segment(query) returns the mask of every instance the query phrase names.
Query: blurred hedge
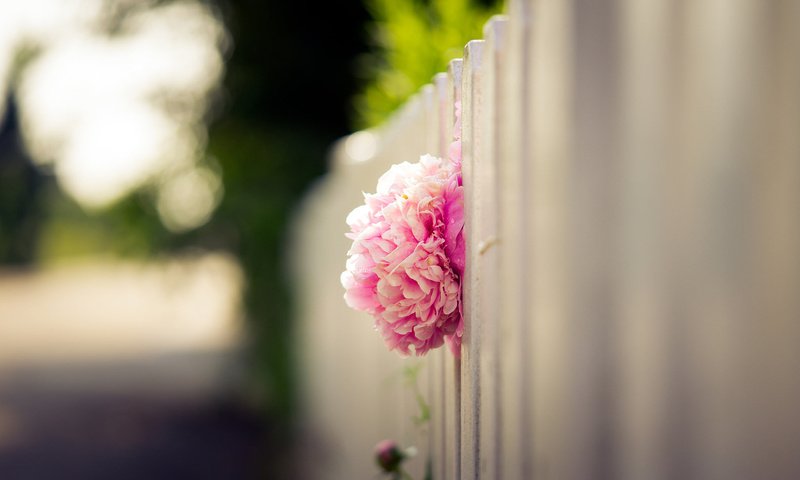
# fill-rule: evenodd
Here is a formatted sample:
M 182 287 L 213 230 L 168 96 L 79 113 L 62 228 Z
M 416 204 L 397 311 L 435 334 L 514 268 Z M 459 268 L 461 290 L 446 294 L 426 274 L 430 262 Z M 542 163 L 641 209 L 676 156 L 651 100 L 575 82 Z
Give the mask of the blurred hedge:
M 449 61 L 462 56 L 463 48 L 468 41 L 482 38 L 482 27 L 492 14 L 499 13 L 502 5 L 500 1 L 477 2 L 473 0 L 364 0 L 373 19 L 369 27 L 372 50 L 360 58 L 358 74 L 366 81 L 365 89 L 355 98 L 356 126 L 360 128 L 375 126 L 383 121 L 424 84 L 429 83 L 435 74 L 445 70 Z

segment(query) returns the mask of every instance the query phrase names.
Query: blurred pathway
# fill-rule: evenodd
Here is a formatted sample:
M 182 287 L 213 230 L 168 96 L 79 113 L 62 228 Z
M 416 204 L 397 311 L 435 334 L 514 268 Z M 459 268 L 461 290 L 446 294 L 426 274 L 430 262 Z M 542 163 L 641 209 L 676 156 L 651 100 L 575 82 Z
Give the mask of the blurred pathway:
M 110 390 L 88 388 L 87 377 L 104 378 L 118 376 L 124 378 L 142 365 L 105 366 L 99 373 L 94 368 L 77 366 L 46 372 L 23 372 L 26 378 L 6 379 L 0 387 L 0 476 L 3 480 L 95 479 L 123 480 L 128 479 L 241 479 L 264 478 L 257 475 L 267 467 L 259 464 L 266 432 L 261 426 L 255 412 L 236 400 L 234 392 L 220 392 L 216 396 L 187 397 L 158 388 L 146 389 L 141 381 L 135 388 Z M 158 368 L 158 362 L 153 362 L 152 368 Z
M 240 273 L 235 263 L 226 257 L 208 256 L 193 259 L 149 264 L 89 263 L 31 272 L 0 272 L 0 480 L 250 479 L 259 478 L 285 478 L 267 455 L 274 453 L 267 439 L 276 436 L 265 427 L 254 408 L 243 401 L 244 367 L 241 355 Z

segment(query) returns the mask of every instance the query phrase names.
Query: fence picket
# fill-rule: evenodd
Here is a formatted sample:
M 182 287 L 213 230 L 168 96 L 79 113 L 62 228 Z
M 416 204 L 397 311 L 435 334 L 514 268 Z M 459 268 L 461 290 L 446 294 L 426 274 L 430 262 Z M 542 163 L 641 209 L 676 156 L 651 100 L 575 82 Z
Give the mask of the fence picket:
M 619 214 L 621 218 L 618 250 L 620 254 L 618 280 L 616 329 L 618 333 L 619 399 L 617 403 L 619 464 L 618 475 L 621 479 L 634 480 L 645 477 L 660 480 L 683 478 L 675 455 L 680 406 L 674 399 L 680 387 L 676 375 L 675 362 L 670 361 L 670 354 L 679 356 L 682 348 L 667 314 L 666 248 L 667 228 L 663 219 L 667 217 L 663 196 L 670 160 L 669 147 L 670 99 L 667 93 L 672 80 L 668 73 L 677 60 L 674 42 L 676 24 L 663 19 L 675 18 L 676 4 L 668 0 L 645 3 L 634 0 L 625 0 L 624 9 L 627 14 L 620 25 L 622 57 L 621 72 L 621 131 L 624 139 L 620 149 L 620 183 Z
M 445 407 L 445 432 L 448 439 L 444 454 L 445 470 L 443 478 L 460 478 L 461 407 L 461 360 L 446 352 L 444 378 L 445 391 L 444 395 Z M 447 157 L 449 146 L 454 139 L 455 113 L 455 103 L 461 101 L 461 82 L 463 63 L 461 59 L 455 59 L 450 62 L 448 70 L 445 94 L 444 125 L 442 143 L 442 149 L 438 154 L 443 157 Z
M 533 367 L 526 357 L 529 352 L 526 331 L 530 326 L 524 316 L 526 302 L 533 301 L 526 286 L 529 277 L 526 271 L 525 255 L 529 253 L 523 236 L 525 196 L 531 193 L 524 185 L 524 159 L 522 147 L 525 137 L 530 135 L 524 104 L 530 89 L 527 64 L 532 54 L 527 39 L 531 30 L 530 6 L 521 1 L 510 1 L 505 75 L 499 82 L 501 102 L 500 121 L 504 128 L 498 133 L 498 180 L 503 186 L 499 193 L 499 240 L 501 247 L 499 253 L 500 283 L 499 295 L 500 311 L 498 341 L 503 347 L 500 353 L 500 398 L 502 446 L 499 462 L 502 478 L 533 478 L 532 435 L 528 426 L 533 408 L 529 399 L 531 386 L 525 377 Z
M 483 41 L 470 41 L 465 48 L 463 62 L 461 110 L 462 144 L 462 166 L 464 185 L 465 206 L 466 268 L 462 283 L 464 303 L 465 329 L 463 339 L 461 366 L 461 413 L 460 478 L 478 478 L 480 470 L 481 410 L 481 349 L 483 324 L 486 320 L 481 314 L 481 296 L 483 268 L 479 244 L 485 236 L 485 226 L 483 220 L 483 210 L 486 206 L 484 183 L 488 180 L 481 170 L 482 164 L 486 160 L 482 153 L 483 121 L 482 59 Z
M 479 424 L 480 436 L 477 447 L 478 477 L 500 479 L 501 424 L 500 403 L 500 361 L 499 327 L 501 306 L 499 301 L 500 285 L 499 252 L 503 247 L 499 240 L 499 193 L 502 187 L 497 169 L 501 153 L 499 137 L 502 131 L 501 86 L 504 72 L 505 34 L 508 20 L 504 17 L 496 16 L 489 21 L 484 30 L 485 41 L 482 66 L 483 90 L 482 114 L 473 116 L 473 121 L 482 126 L 481 137 L 481 148 L 475 152 L 475 180 L 481 191 L 480 206 L 481 235 L 475 238 L 482 279 L 480 287 L 476 294 L 481 299 L 476 315 L 481 323 L 480 358 L 480 415 Z
M 444 478 L 444 455 L 446 448 L 444 389 L 444 367 L 445 353 L 440 349 L 428 354 L 430 396 L 429 400 L 430 414 L 431 443 L 430 450 L 431 471 L 434 478 Z M 446 84 L 446 74 L 439 74 L 433 79 L 433 83 L 425 89 L 428 100 L 427 106 L 429 119 L 429 128 L 426 135 L 426 152 L 435 154 L 441 150 L 441 143 L 444 114 L 444 104 Z

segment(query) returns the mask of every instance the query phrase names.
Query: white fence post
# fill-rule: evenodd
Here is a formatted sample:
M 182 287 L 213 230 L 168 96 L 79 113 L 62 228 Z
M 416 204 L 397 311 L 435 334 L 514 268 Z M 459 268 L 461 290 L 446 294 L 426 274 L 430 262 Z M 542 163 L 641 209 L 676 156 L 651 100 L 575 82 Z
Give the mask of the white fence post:
M 471 479 L 478 477 L 480 472 L 481 410 L 481 349 L 483 324 L 486 320 L 481 314 L 481 296 L 483 267 L 478 246 L 485 234 L 482 209 L 492 206 L 486 204 L 484 183 L 489 180 L 480 169 L 485 158 L 482 151 L 483 124 L 484 114 L 483 110 L 482 65 L 483 41 L 470 41 L 465 47 L 462 74 L 461 122 L 462 132 L 462 166 L 464 187 L 465 219 L 466 266 L 462 282 L 464 305 L 465 327 L 463 339 L 461 365 L 461 411 L 460 478 Z
M 533 450 L 531 422 L 533 408 L 531 395 L 534 384 L 527 378 L 534 368 L 528 358 L 531 354 L 527 332 L 532 326 L 526 316 L 525 305 L 538 300 L 531 297 L 528 284 L 532 280 L 525 257 L 531 253 L 526 242 L 524 217 L 528 196 L 532 195 L 531 187 L 525 184 L 525 138 L 531 135 L 526 100 L 530 94 L 529 67 L 532 55 L 527 39 L 530 35 L 532 24 L 529 5 L 520 1 L 510 1 L 507 39 L 505 45 L 503 76 L 497 82 L 500 100 L 499 122 L 504 127 L 498 133 L 498 153 L 497 166 L 499 183 L 503 186 L 499 190 L 498 226 L 500 283 L 499 296 L 500 309 L 498 342 L 502 347 L 499 357 L 500 368 L 500 429 L 502 433 L 499 467 L 502 478 L 533 478 Z
M 444 478 L 460 478 L 461 426 L 461 359 L 453 357 L 450 353 L 446 351 L 444 377 L 445 391 L 444 395 L 445 405 L 445 434 L 450 441 L 446 441 Z M 461 81 L 463 65 L 461 58 L 450 62 L 447 75 L 445 106 L 445 123 L 443 143 L 443 150 L 439 152 L 440 156 L 447 157 L 449 146 L 454 137 L 455 115 L 455 103 L 461 101 Z
M 477 477 L 486 478 L 501 478 L 500 459 L 502 433 L 501 429 L 500 392 L 500 350 L 499 336 L 501 316 L 499 251 L 502 247 L 499 237 L 499 193 L 501 189 L 498 167 L 501 149 L 499 136 L 502 131 L 501 84 L 504 71 L 504 51 L 507 20 L 497 15 L 489 21 L 484 30 L 485 43 L 481 62 L 482 88 L 482 113 L 473 121 L 482 126 L 479 133 L 481 140 L 480 148 L 475 153 L 473 170 L 476 188 L 480 189 L 480 209 L 481 234 L 473 238 L 473 248 L 477 250 L 481 279 L 480 288 L 476 293 L 480 300 L 476 315 L 481 323 L 480 356 L 480 415 L 478 427 L 480 432 L 475 461 L 478 465 Z
M 618 289 L 616 299 L 618 306 L 617 330 L 619 399 L 616 406 L 618 419 L 619 478 L 631 480 L 645 477 L 660 480 L 685 477 L 674 452 L 679 447 L 677 433 L 680 429 L 681 393 L 675 363 L 671 358 L 683 356 L 684 349 L 669 314 L 666 272 L 668 268 L 666 249 L 669 244 L 665 184 L 672 157 L 669 148 L 672 122 L 670 88 L 673 81 L 669 71 L 677 66 L 678 54 L 672 41 L 677 26 L 663 20 L 674 14 L 670 1 L 642 2 L 627 0 L 621 4 L 626 13 L 619 25 L 622 54 L 620 85 L 622 106 L 620 128 L 625 140 L 620 147 L 619 212 L 620 218 Z
M 445 478 L 445 472 L 446 454 L 448 441 L 446 420 L 447 406 L 445 399 L 445 371 L 448 352 L 443 349 L 439 349 L 429 354 L 429 359 L 431 375 L 431 426 L 433 434 L 431 439 L 432 443 L 432 475 L 436 478 Z M 433 90 L 432 117 L 434 121 L 433 127 L 429 132 L 427 142 L 428 152 L 439 155 L 445 148 L 445 113 L 447 85 L 447 75 L 442 73 L 436 75 L 433 80 Z

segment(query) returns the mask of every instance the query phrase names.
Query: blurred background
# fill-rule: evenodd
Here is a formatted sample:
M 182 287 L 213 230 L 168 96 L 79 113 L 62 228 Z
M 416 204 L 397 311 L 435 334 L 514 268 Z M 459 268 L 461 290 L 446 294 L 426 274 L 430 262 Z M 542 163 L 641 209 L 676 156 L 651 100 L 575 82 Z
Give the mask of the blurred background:
M 297 352 L 293 347 L 292 289 L 287 269 L 291 219 L 306 190 L 326 172 L 328 150 L 333 141 L 355 130 L 376 126 L 460 52 L 467 40 L 481 37 L 481 26 L 490 15 L 503 9 L 499 2 L 458 0 L 355 0 L 317 3 L 312 10 L 301 2 L 241 0 L 0 0 L 0 479 L 93 478 L 296 478 L 296 462 L 307 459 L 308 447 L 298 433 Z

